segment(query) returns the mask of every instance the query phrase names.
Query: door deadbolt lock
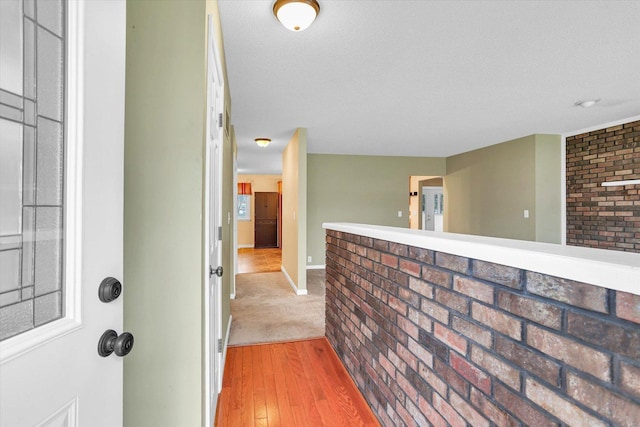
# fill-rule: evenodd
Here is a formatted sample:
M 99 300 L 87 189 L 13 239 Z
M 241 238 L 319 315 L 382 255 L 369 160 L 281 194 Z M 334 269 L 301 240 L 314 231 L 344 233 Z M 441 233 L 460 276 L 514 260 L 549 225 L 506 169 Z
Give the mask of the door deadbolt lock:
M 210 276 L 211 278 L 214 274 L 218 277 L 222 277 L 223 275 L 223 267 L 221 266 L 218 267 L 214 270 L 212 266 L 210 266 Z
M 114 330 L 108 329 L 110 330 L 105 331 L 101 337 L 98 344 L 98 354 L 103 357 L 107 357 L 114 351 L 116 355 L 121 357 L 129 354 L 133 347 L 134 343 L 134 338 L 132 334 L 128 332 L 125 332 L 118 336 Z
M 98 292 L 100 301 L 107 303 L 112 301 L 118 298 L 122 291 L 122 284 L 116 279 L 112 277 L 107 277 L 100 283 Z

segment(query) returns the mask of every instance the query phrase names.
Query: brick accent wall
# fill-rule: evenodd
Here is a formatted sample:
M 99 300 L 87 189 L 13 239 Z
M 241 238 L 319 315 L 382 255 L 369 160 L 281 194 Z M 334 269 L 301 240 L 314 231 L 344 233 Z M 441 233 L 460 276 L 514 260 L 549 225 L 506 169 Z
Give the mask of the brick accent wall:
M 623 251 L 640 252 L 640 185 L 602 187 L 601 182 L 640 178 L 640 120 L 570 137 L 566 141 L 566 176 L 567 244 L 572 245 Z
M 640 296 L 548 276 L 534 272 L 327 229 L 326 273 L 326 335 L 383 426 L 555 426 L 560 425 L 619 426 L 638 426 L 640 422 Z

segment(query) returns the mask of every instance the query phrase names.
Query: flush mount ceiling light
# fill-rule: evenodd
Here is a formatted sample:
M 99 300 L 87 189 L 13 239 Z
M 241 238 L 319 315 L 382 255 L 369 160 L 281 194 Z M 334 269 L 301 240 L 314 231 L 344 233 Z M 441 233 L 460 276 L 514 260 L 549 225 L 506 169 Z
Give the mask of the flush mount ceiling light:
M 276 0 L 273 6 L 273 12 L 276 17 L 282 24 L 286 28 L 292 31 L 302 31 L 309 27 L 312 24 L 319 12 L 320 6 L 316 0 Z
M 594 106 L 598 101 L 599 103 L 600 99 L 597 99 L 593 100 L 584 100 L 578 101 L 574 104 L 577 106 L 580 106 L 584 108 L 588 108 Z
M 265 138 L 256 138 L 255 141 L 258 146 L 262 148 L 264 148 L 268 146 L 271 141 L 271 139 Z

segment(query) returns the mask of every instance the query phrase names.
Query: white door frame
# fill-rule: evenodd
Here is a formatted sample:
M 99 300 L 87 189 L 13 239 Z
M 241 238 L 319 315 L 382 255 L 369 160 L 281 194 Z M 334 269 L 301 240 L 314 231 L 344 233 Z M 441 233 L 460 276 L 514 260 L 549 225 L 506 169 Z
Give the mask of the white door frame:
M 205 426 L 213 425 L 218 395 L 222 385 L 222 354 L 219 347 L 219 341 L 222 336 L 221 323 L 221 279 L 214 275 L 210 280 L 210 267 L 217 268 L 221 263 L 221 250 L 217 254 L 217 260 L 213 261 L 210 258 L 211 247 L 222 244 L 213 240 L 211 235 L 217 236 L 216 226 L 221 225 L 222 212 L 221 208 L 222 196 L 222 161 L 224 126 L 219 114 L 224 118 L 224 84 L 216 33 L 211 15 L 208 15 L 207 68 L 207 95 L 206 143 L 204 237 L 203 264 L 203 283 L 205 310 L 204 334 L 205 362 L 205 392 L 206 396 L 205 419 Z M 219 88 L 217 102 L 214 106 L 212 96 L 214 88 L 212 84 L 212 80 Z M 211 188 L 211 181 L 215 177 L 216 188 Z M 217 223 L 214 227 L 212 232 L 212 222 Z M 218 201 L 211 201 L 213 196 Z M 211 298 L 213 292 L 213 305 Z

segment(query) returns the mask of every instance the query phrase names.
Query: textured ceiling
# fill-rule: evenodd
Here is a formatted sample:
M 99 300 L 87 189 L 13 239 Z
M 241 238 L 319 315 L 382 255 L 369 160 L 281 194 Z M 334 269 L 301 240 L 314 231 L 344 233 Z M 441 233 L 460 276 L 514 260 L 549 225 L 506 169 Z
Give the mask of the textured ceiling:
M 448 156 L 535 133 L 564 133 L 640 114 L 640 1 L 497 1 L 319 0 L 322 11 L 307 31 L 295 34 L 281 26 L 272 14 L 272 1 L 250 0 L 218 0 L 232 101 L 232 120 L 237 136 L 239 173 L 281 173 L 281 153 L 297 126 L 308 128 L 308 153 L 420 156 Z M 267 149 L 259 149 L 253 141 L 255 137 L 269 137 L 274 141 Z M 589 109 L 574 106 L 577 100 L 602 99 Z

